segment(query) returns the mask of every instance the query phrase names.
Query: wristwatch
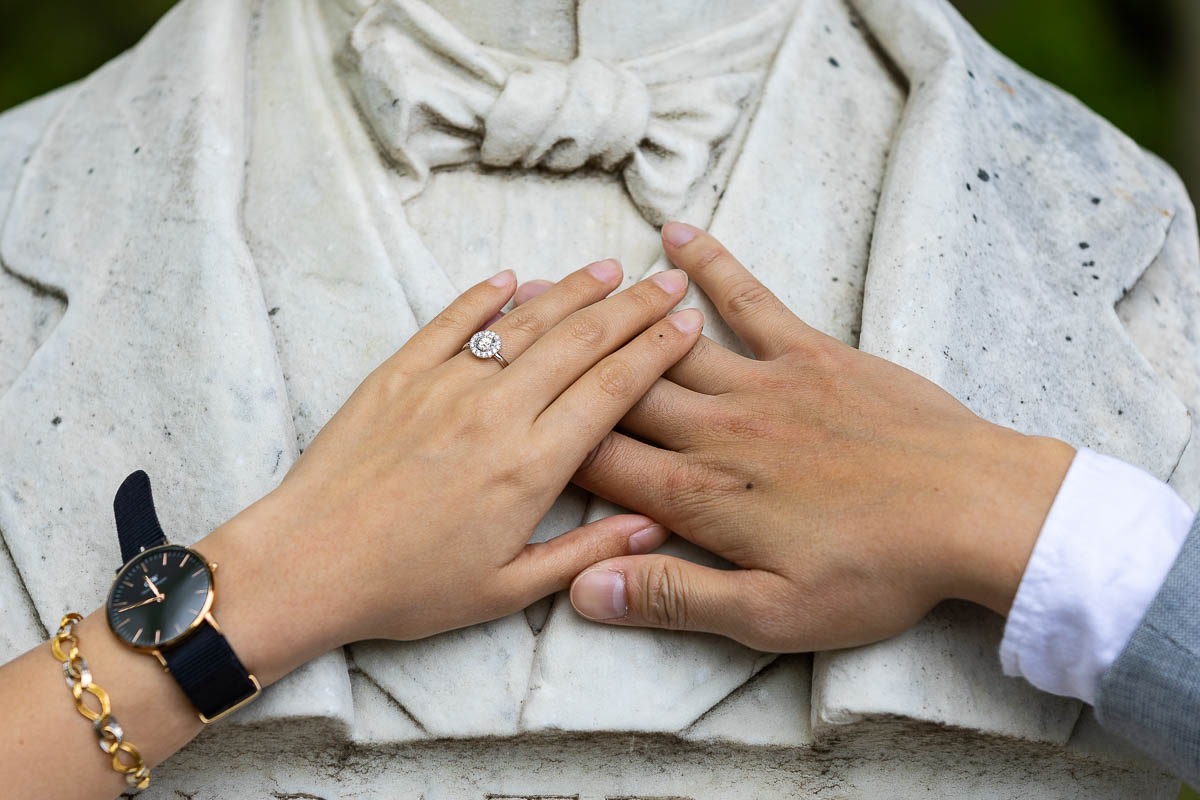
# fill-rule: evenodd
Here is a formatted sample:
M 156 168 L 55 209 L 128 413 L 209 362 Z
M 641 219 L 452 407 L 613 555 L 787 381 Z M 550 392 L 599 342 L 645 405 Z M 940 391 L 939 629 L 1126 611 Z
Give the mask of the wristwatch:
M 119 568 L 107 599 L 106 614 L 110 629 L 122 643 L 136 650 L 151 653 L 176 680 L 197 711 L 201 721 L 208 724 L 253 700 L 262 690 L 258 680 L 246 670 L 223 635 L 212 613 L 216 592 L 214 574 L 218 564 L 209 562 L 195 549 L 168 543 L 156 514 L 148 475 L 140 470 L 126 477 L 114 498 L 114 511 L 124 567 Z

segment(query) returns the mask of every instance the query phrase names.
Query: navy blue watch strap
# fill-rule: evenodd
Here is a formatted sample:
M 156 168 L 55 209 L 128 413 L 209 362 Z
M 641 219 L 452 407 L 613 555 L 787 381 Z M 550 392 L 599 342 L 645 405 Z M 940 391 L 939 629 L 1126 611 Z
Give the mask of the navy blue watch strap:
M 159 650 L 172 675 L 200 714 L 202 721 L 208 722 L 256 695 L 261 690 L 257 680 L 249 674 L 223 636 L 206 617 L 185 639 Z M 123 563 L 127 563 L 142 551 L 167 543 L 155 510 L 149 476 L 140 470 L 129 475 L 119 488 L 114 499 L 114 510 Z
M 205 721 L 210 721 L 252 697 L 259 691 L 259 684 L 250 676 L 225 639 L 211 624 L 204 620 L 194 632 L 178 643 L 161 650 L 170 672 Z
M 167 540 L 156 515 L 149 478 L 144 471 L 138 470 L 127 477 L 118 490 L 114 499 L 114 510 L 123 565 L 143 550 L 164 544 Z

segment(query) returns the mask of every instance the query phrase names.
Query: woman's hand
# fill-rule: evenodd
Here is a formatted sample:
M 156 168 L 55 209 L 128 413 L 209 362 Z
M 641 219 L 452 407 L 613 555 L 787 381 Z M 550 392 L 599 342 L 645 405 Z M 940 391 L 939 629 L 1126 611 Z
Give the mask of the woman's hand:
M 278 488 L 194 545 L 196 550 L 219 565 L 214 613 L 240 661 L 265 685 L 333 647 L 366 637 L 417 638 L 507 614 L 567 585 L 576 572 L 599 559 L 648 552 L 664 540 L 667 532 L 649 518 L 628 514 L 593 523 L 542 544 L 526 544 L 535 527 L 587 455 L 665 369 L 689 351 L 699 336 L 704 317 L 692 309 L 663 318 L 685 293 L 688 278 L 679 270 L 662 274 L 606 299 L 622 278 L 619 264 L 608 261 L 594 263 L 490 326 L 501 335 L 508 368 L 459 351 L 472 334 L 495 318 L 517 287 L 510 271 L 471 288 L 365 379 L 298 460 Z M 21 796 L 88 798 L 117 795 L 126 783 L 95 750 L 95 737 L 63 695 L 62 673 L 45 643 L 0 668 L 0 698 L 7 723 L 0 728 L 0 777 Z M 117 703 L 123 729 L 152 768 L 195 736 L 202 725 L 181 689 L 148 654 L 135 653 L 112 637 L 100 609 L 74 628 L 91 669 Z M 29 769 L 28 765 L 49 763 L 64 753 L 79 753 L 64 770 Z
M 967 598 L 1006 614 L 1051 502 L 1074 454 L 1072 448 L 1057 440 L 1027 437 L 984 421 L 934 384 L 905 369 L 847 346 L 803 324 L 708 234 L 674 222 L 664 229 L 664 246 L 674 263 L 689 273 L 760 360 L 747 359 L 704 339 L 651 388 L 580 469 L 575 482 L 597 494 L 650 516 L 742 569 L 717 570 L 661 555 L 629 555 L 600 562 L 580 575 L 572 585 L 572 602 L 583 615 L 606 622 L 716 632 L 769 651 L 803 651 L 861 644 L 901 632 L 943 598 Z M 517 299 L 545 289 L 545 283 L 523 286 Z
M 508 368 L 459 350 L 469 337 L 495 317 L 517 288 L 509 271 L 467 291 L 362 383 L 306 450 L 276 490 L 196 546 L 221 566 L 217 614 L 243 660 L 271 680 L 334 645 L 365 638 L 413 639 L 506 615 L 566 586 L 580 570 L 601 559 L 651 551 L 668 535 L 650 518 L 630 514 L 595 522 L 543 544 L 526 544 L 533 530 L 584 459 L 651 385 L 697 341 L 704 317 L 690 309 L 662 319 L 686 292 L 687 275 L 675 269 L 604 299 L 621 281 L 620 265 L 604 260 L 579 271 L 489 327 L 501 335 Z

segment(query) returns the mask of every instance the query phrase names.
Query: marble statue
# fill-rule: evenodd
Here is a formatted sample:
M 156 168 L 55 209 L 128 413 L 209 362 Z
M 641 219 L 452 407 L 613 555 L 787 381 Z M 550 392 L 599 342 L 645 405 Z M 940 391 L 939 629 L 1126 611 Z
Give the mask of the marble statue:
M 988 419 L 1110 452 L 1170 481 L 1191 504 L 1200 500 L 1200 446 L 1192 446 L 1193 410 L 1200 408 L 1200 270 L 1194 209 L 1174 172 L 1072 98 L 1023 71 L 991 48 L 942 0 L 183 0 L 135 47 L 82 81 L 0 115 L 0 662 L 37 643 L 62 612 L 99 606 L 120 556 L 109 510 L 115 486 L 136 467 L 152 474 L 166 531 L 190 543 L 268 491 L 361 379 L 460 290 L 504 267 L 551 280 L 597 257 L 619 256 L 631 281 L 662 267 L 656 227 L 673 218 L 710 228 L 811 325 L 934 379 Z M 491 623 L 413 643 L 367 642 L 325 655 L 270 689 L 264 698 L 160 768 L 148 797 L 577 798 L 1172 797 L 1177 783 L 1100 731 L 1088 709 L 1001 675 L 997 653 L 1003 620 L 975 607 L 947 603 L 903 636 L 855 650 L 775 658 L 711 636 L 602 627 L 582 620 L 561 597 Z M 569 488 L 537 530 L 544 539 L 612 509 Z M 734 337 L 710 313 L 709 335 L 735 347 Z M 666 547 L 693 559 L 712 557 L 676 540 Z

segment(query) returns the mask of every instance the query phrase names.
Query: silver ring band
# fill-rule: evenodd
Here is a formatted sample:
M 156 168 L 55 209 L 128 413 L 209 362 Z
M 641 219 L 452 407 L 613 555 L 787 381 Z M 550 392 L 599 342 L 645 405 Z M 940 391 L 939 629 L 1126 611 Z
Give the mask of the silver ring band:
M 484 360 L 491 359 L 496 361 L 503 367 L 508 367 L 508 361 L 500 352 L 502 344 L 500 334 L 490 330 L 476 332 L 462 349 L 470 351 L 473 356 Z

